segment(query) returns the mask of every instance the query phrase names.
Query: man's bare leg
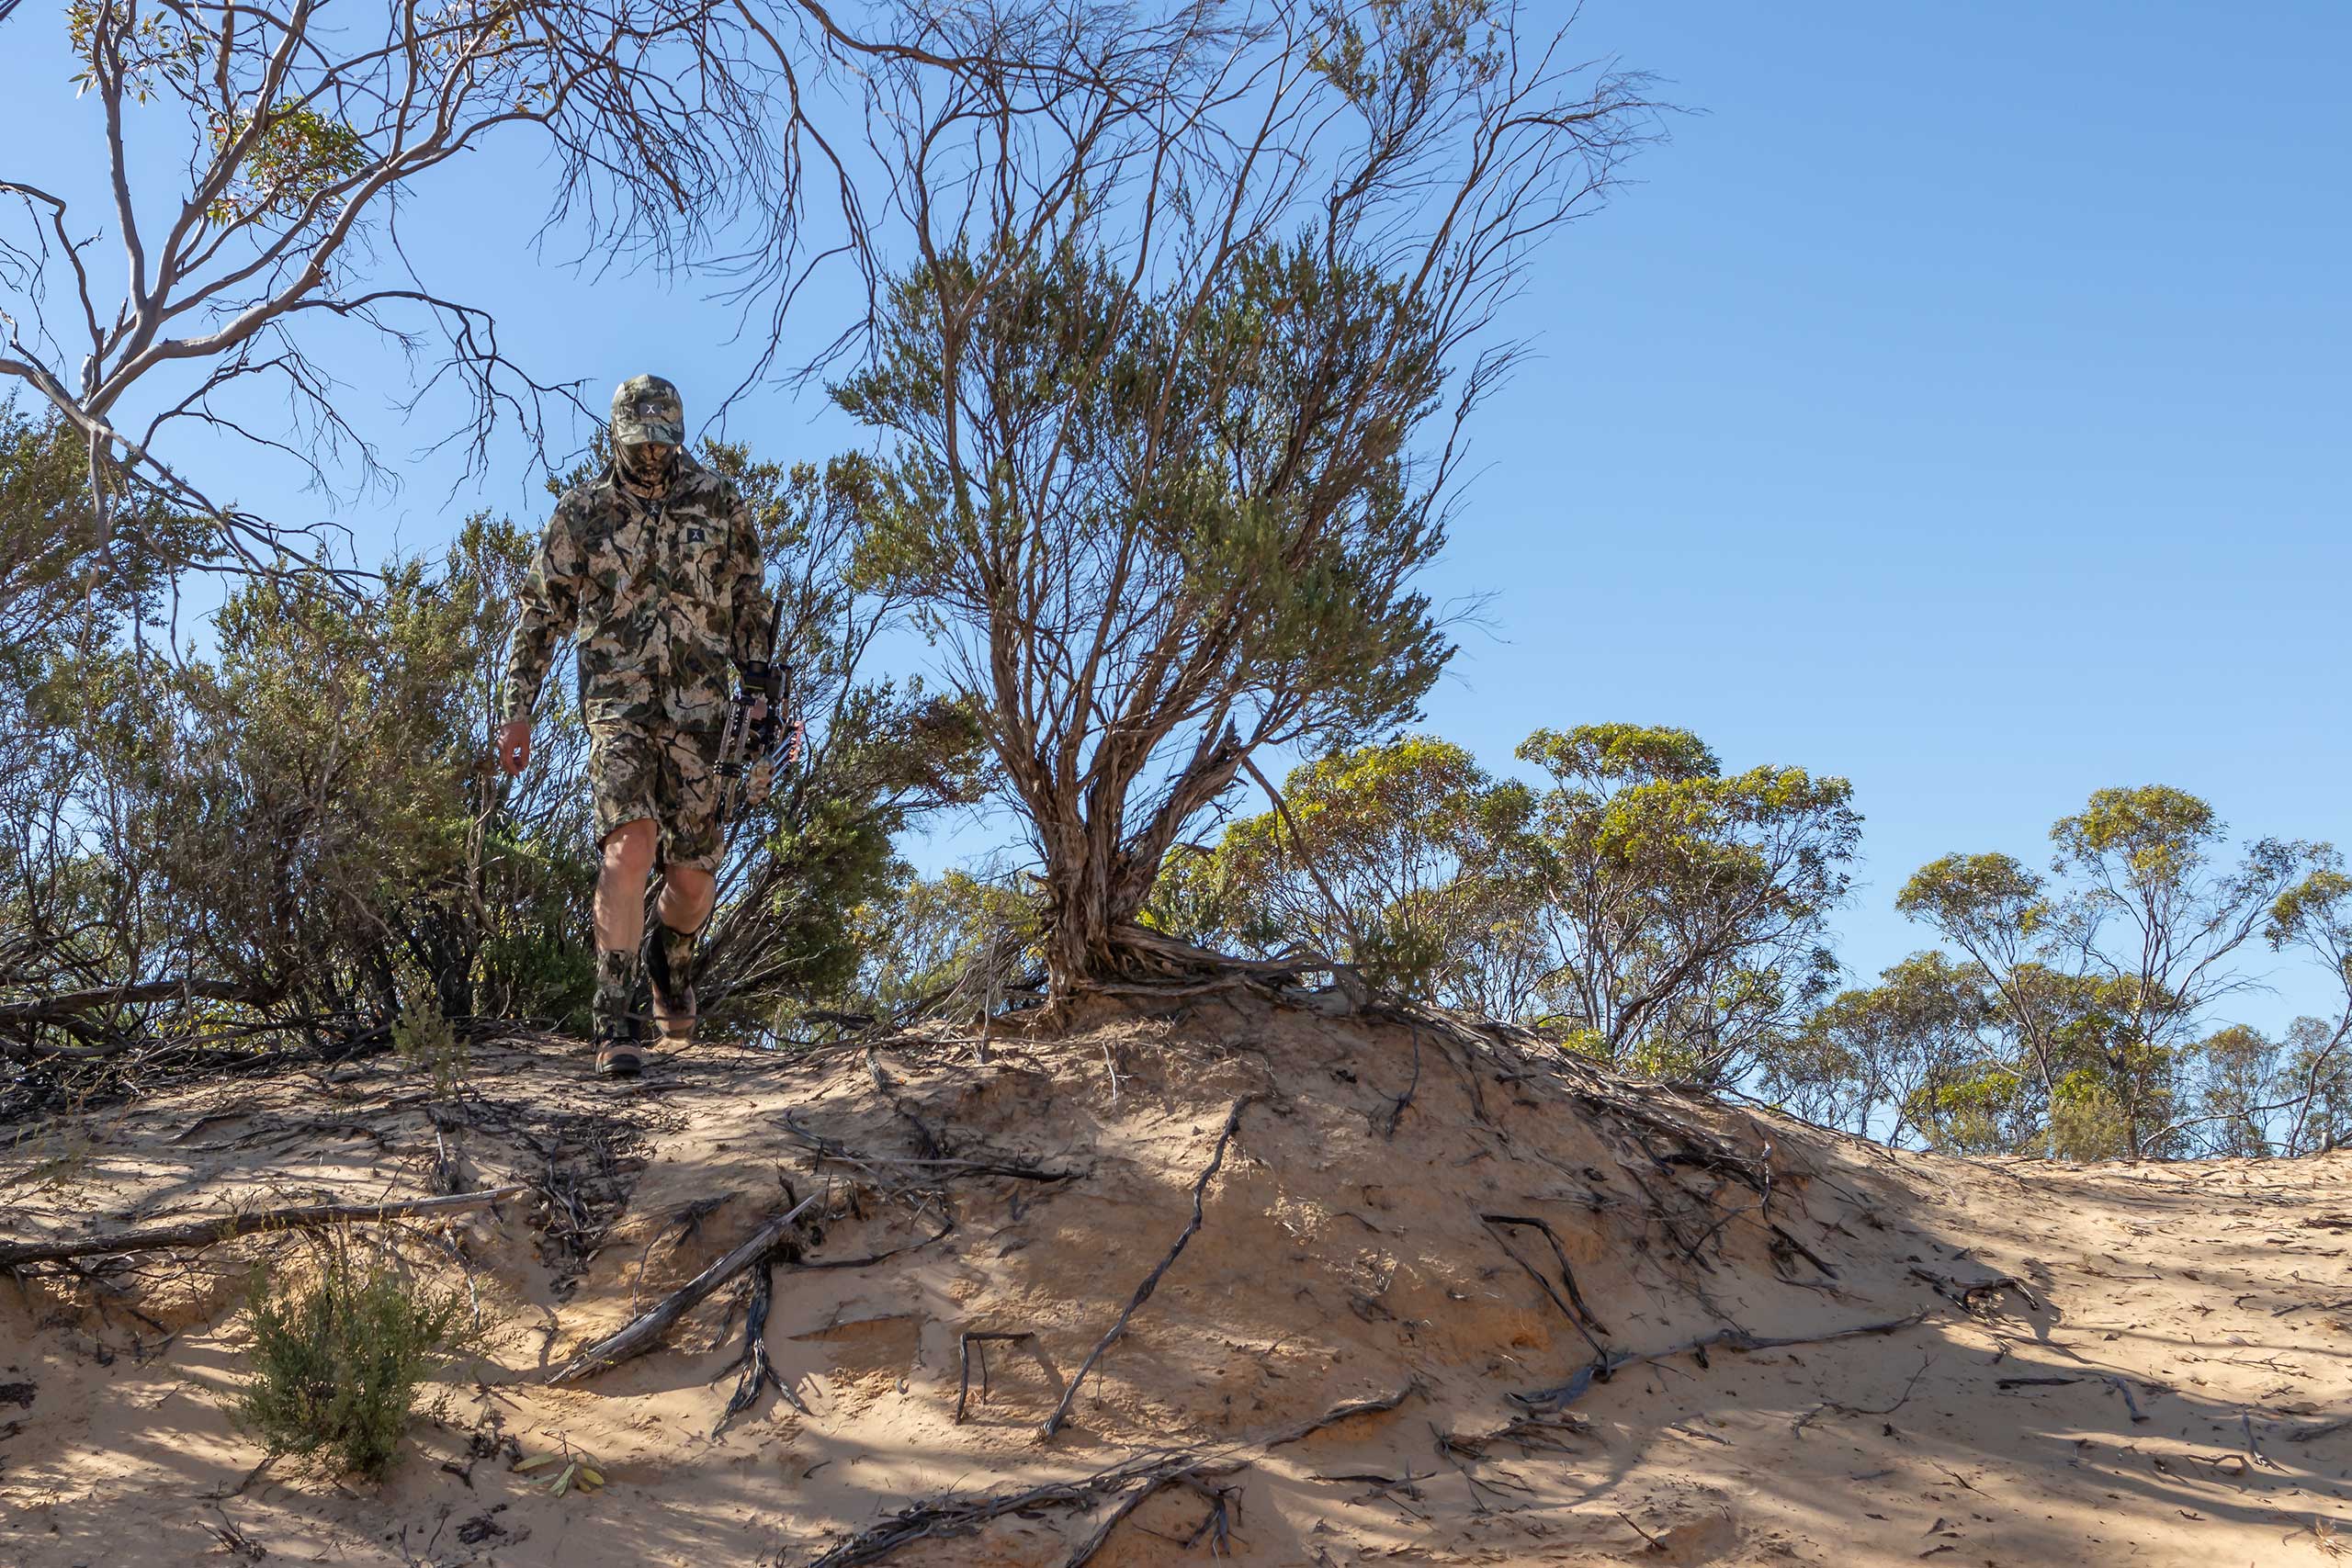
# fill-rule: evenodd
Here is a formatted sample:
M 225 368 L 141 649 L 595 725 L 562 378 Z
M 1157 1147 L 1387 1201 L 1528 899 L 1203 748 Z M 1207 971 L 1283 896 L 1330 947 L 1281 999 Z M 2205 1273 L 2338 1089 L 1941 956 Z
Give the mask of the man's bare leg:
M 602 846 L 602 862 L 594 899 L 597 971 L 594 1008 L 599 1046 L 597 1071 L 616 1076 L 632 1076 L 642 1066 L 635 1043 L 637 1032 L 629 1010 L 637 978 L 643 931 L 646 881 L 650 873 L 656 840 L 655 823 L 641 818 L 620 825 L 606 835 Z
M 602 844 L 602 864 L 594 897 L 594 922 L 598 951 L 638 953 L 642 941 L 646 886 L 651 871 L 656 843 L 656 824 L 649 818 L 622 823 L 606 836 Z

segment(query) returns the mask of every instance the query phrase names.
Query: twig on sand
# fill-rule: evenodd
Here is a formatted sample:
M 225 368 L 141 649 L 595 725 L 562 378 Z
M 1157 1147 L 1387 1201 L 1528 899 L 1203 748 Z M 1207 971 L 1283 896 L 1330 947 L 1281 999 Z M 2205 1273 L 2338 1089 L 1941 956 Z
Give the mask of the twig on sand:
M 1167 1254 L 1136 1288 L 1130 1301 L 1073 1374 L 1057 1406 L 1040 1428 L 1038 1440 L 1050 1441 L 1066 1423 L 1087 1374 L 1125 1331 L 1135 1313 L 1149 1299 L 1162 1279 L 1203 1225 L 1205 1189 L 1220 1169 L 1228 1146 L 1238 1127 L 1245 1109 L 1261 1096 L 1252 1091 L 1235 1100 L 1217 1138 L 1211 1159 L 1192 1186 L 1191 1218 Z
M 1996 1299 L 2004 1292 L 2015 1292 L 2030 1310 L 2042 1310 L 2045 1304 L 2024 1281 L 2011 1275 L 2004 1274 L 1975 1281 L 1964 1281 L 1951 1276 L 1915 1266 L 1906 1270 L 1910 1275 L 1929 1284 L 1940 1293 L 1971 1312 L 1982 1302 Z
M 979 1362 L 983 1399 L 989 1393 L 989 1377 L 985 1343 L 989 1341 L 1011 1341 L 1032 1340 L 1036 1337 L 1033 1331 L 1000 1331 L 996 1332 L 967 1332 L 959 1336 L 960 1382 L 959 1392 L 952 1424 L 960 1425 L 965 1419 L 970 1388 L 974 1347 L 979 1346 Z
M 650 1349 L 683 1315 L 734 1277 L 767 1257 L 783 1243 L 798 1219 L 821 1201 L 821 1192 L 801 1201 L 786 1213 L 764 1223 L 752 1235 L 621 1329 L 584 1349 L 547 1379 L 551 1385 L 574 1381 Z
M 526 1184 L 467 1193 L 373 1204 L 314 1204 L 248 1212 L 156 1226 L 106 1232 L 69 1240 L 27 1242 L 0 1247 L 0 1270 L 81 1258 L 169 1248 L 205 1248 L 243 1235 L 287 1231 L 320 1229 L 345 1224 L 367 1223 L 478 1209 L 531 1191 Z

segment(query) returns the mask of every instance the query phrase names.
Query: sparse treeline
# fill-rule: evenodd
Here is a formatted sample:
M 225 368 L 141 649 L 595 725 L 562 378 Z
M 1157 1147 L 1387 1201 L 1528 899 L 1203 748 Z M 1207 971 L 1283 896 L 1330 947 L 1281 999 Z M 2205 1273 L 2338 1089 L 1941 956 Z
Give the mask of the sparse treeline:
M 1463 749 L 1422 737 L 1338 754 L 1293 772 L 1277 806 L 1172 857 L 1151 911 L 1159 923 L 1200 941 L 1268 955 L 1305 946 L 1356 964 L 1367 979 L 1444 1005 L 1532 1024 L 1572 1048 L 1641 1073 L 1751 1092 L 1817 1120 L 1911 1146 L 2076 1158 L 2312 1153 L 2352 1140 L 2352 881 L 2334 847 L 2268 839 L 2233 846 L 2211 804 L 2166 786 L 2103 789 L 2052 827 L 2047 873 L 2004 853 L 1950 854 L 1917 870 L 1895 901 L 1938 942 L 1859 987 L 1839 989 L 1828 917 L 1845 902 L 1861 827 L 1846 782 L 1784 766 L 1726 772 L 1699 739 L 1679 729 L 1601 725 L 1532 735 L 1516 754 L 1543 782 L 1492 777 Z M 2274 1039 L 2233 1016 L 2280 962 L 2318 963 L 2345 998 L 2331 1016 L 2299 1018 Z

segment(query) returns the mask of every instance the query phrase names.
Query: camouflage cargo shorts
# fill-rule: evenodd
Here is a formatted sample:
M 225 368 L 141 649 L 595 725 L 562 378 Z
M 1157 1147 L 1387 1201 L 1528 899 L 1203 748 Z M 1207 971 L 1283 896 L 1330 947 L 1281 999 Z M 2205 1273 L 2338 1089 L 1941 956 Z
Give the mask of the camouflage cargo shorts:
M 655 722 L 592 720 L 590 768 L 597 842 L 628 821 L 650 818 L 659 826 L 658 863 L 715 870 L 720 856 L 719 780 L 715 769 L 720 736 Z

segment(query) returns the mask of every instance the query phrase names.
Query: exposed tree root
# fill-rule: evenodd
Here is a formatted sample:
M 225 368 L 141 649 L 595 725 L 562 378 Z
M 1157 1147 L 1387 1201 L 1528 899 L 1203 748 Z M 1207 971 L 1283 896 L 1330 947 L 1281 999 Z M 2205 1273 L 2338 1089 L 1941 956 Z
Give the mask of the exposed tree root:
M 1498 1244 L 1541 1286 L 1546 1294 L 1577 1329 L 1598 1355 L 1607 1356 L 1610 1350 L 1596 1336 L 1608 1332 L 1583 1299 L 1565 1249 L 1550 1224 L 1543 1219 L 1482 1213 L 1480 1218 L 1497 1235 Z M 1508 1226 L 1533 1229 L 1542 1234 L 1550 1246 L 1559 1268 L 1561 1281 L 1568 1294 L 1565 1302 L 1547 1278 L 1518 1254 L 1501 1236 L 1501 1228 Z
M 1229 1143 L 1237 1132 L 1244 1111 L 1260 1096 L 1250 1092 L 1235 1100 L 1216 1141 L 1212 1157 L 1193 1186 L 1191 1218 L 1165 1257 L 1139 1284 L 1126 1306 L 1073 1374 L 1057 1406 L 1040 1428 L 1039 1440 L 1051 1440 L 1066 1422 L 1086 1376 L 1116 1340 L 1123 1336 L 1135 1314 L 1148 1299 L 1204 1223 L 1204 1190 L 1221 1168 Z
M 973 1496 L 944 1495 L 903 1510 L 811 1560 L 805 1568 L 854 1568 L 880 1562 L 918 1540 L 967 1535 L 1002 1517 L 1054 1511 L 1086 1512 L 1116 1498 L 1113 1513 L 1096 1523 L 1066 1561 L 1065 1568 L 1080 1568 L 1102 1547 L 1117 1526 L 1155 1492 L 1169 1484 L 1227 1475 L 1248 1463 L 1250 1456 L 1297 1440 L 1356 1416 L 1393 1410 L 1418 1390 L 1409 1384 L 1391 1394 L 1340 1404 L 1320 1415 L 1248 1441 L 1205 1449 L 1151 1451 L 1081 1478 L 1045 1483 L 1018 1492 Z
M 740 1372 L 737 1385 L 711 1433 L 714 1439 L 721 1434 L 730 1420 L 754 1404 L 763 1386 L 773 1386 L 783 1399 L 804 1416 L 809 1413 L 807 1405 L 775 1371 L 766 1348 L 765 1332 L 773 1297 L 775 1257 L 773 1249 L 755 1265 L 747 1311 L 744 1348 L 739 1359 L 728 1371 Z
M 1861 1325 L 1816 1335 L 1788 1337 L 1759 1337 L 1735 1326 L 1658 1350 L 1644 1352 L 1620 1352 L 1600 1357 L 1561 1384 L 1549 1388 L 1508 1395 L 1513 1402 L 1532 1410 L 1549 1412 L 1563 1409 L 1585 1393 L 1597 1380 L 1604 1382 L 1626 1367 L 1661 1361 L 1684 1354 L 1694 1354 L 1704 1366 L 1708 1349 L 1719 1348 L 1748 1352 L 1897 1332 L 1921 1324 L 1928 1314 L 1925 1309 L 1900 1318 Z
M 959 1337 L 960 1381 L 953 1424 L 959 1425 L 965 1420 L 969 1393 L 975 1346 L 978 1347 L 982 1397 L 986 1398 L 989 1393 L 989 1377 L 985 1344 L 989 1341 L 1013 1342 L 1035 1339 L 1035 1333 L 1029 1331 L 1008 1331 L 1004 1332 L 966 1332 Z
M 2006 1274 L 1977 1281 L 1966 1281 L 1914 1265 L 1906 1271 L 1913 1277 L 1930 1284 L 1940 1294 L 1961 1305 L 1965 1310 L 1973 1311 L 1980 1303 L 1996 1299 L 2004 1292 L 2014 1292 L 2030 1310 L 2043 1310 L 2044 1303 L 2025 1282 L 2013 1276 Z

